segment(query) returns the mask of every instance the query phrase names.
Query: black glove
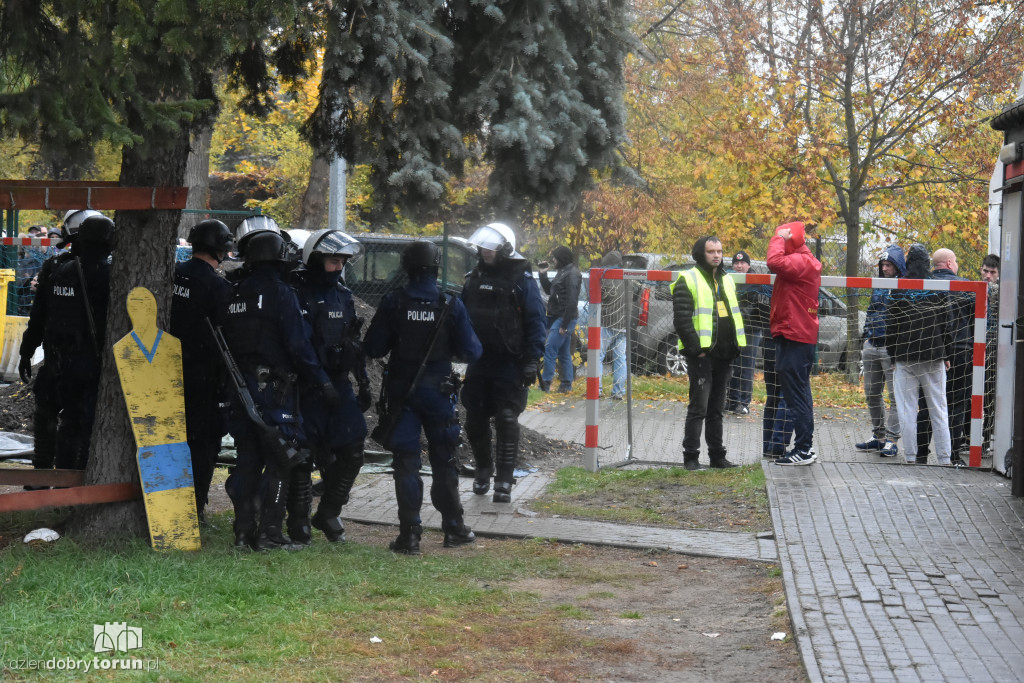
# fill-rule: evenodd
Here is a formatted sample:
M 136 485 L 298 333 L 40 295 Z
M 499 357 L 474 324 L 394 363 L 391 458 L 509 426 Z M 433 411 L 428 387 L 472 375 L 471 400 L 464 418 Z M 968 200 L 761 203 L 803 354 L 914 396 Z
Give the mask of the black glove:
M 524 364 L 521 369 L 521 380 L 524 387 L 530 387 L 537 379 L 538 364 L 535 360 Z
M 362 413 L 364 413 L 370 408 L 373 402 L 373 398 L 371 393 L 369 384 L 360 384 L 358 390 L 357 399 L 357 403 Z
M 18 368 L 19 374 L 22 382 L 27 384 L 32 379 L 32 359 L 30 355 L 24 355 L 26 356 L 21 356 Z
M 327 406 L 330 412 L 340 412 L 342 405 L 339 393 L 332 383 L 328 382 L 320 385 L 319 390 L 321 398 Z

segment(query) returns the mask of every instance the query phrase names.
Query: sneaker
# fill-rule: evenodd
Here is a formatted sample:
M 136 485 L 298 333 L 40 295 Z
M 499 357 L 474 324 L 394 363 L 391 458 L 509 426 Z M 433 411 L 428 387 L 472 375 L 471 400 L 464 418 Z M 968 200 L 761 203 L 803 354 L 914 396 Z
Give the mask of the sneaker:
M 892 441 L 887 440 L 882 448 L 879 453 L 881 457 L 896 457 L 899 453 L 897 445 Z
M 856 451 L 877 452 L 882 450 L 887 443 L 877 439 L 872 439 L 865 442 L 855 444 Z
M 749 408 L 740 404 L 736 404 L 729 412 L 738 415 L 749 415 Z
M 816 455 L 812 452 L 801 451 L 794 449 L 787 454 L 774 460 L 775 465 L 793 465 L 793 466 L 813 464 L 816 460 Z

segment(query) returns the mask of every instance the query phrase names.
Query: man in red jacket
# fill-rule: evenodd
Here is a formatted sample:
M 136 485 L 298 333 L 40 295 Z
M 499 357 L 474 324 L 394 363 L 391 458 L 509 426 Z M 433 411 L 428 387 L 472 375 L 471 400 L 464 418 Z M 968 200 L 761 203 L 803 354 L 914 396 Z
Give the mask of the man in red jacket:
M 792 222 L 778 227 L 769 243 L 766 260 L 769 270 L 776 275 L 771 303 L 770 332 L 776 344 L 776 375 L 780 386 L 766 387 L 769 393 L 780 390 L 785 399 L 795 434 L 794 449 L 773 461 L 780 465 L 810 465 L 817 459 L 812 450 L 813 432 L 813 402 L 810 384 L 810 375 L 818 334 L 818 298 L 822 265 L 811 253 L 805 243 L 805 227 L 803 222 Z

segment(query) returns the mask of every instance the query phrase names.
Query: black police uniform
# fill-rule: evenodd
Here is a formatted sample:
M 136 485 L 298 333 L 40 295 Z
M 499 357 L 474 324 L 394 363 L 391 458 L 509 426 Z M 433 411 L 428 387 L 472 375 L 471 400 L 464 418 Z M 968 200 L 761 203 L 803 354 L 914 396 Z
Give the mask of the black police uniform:
M 101 364 L 100 352 L 104 344 L 109 292 L 109 246 L 78 241 L 75 246 L 75 257 L 55 266 L 44 291 L 45 299 L 44 345 L 49 365 L 52 361 L 55 378 L 54 386 L 60 411 L 56 437 L 55 461 L 57 468 L 84 469 L 87 463 L 90 437 L 94 419 Z
M 483 496 L 488 490 L 496 459 L 495 502 L 507 502 L 511 490 L 519 438 L 518 416 L 526 407 L 528 386 L 536 380 L 538 361 L 543 354 L 546 335 L 546 314 L 536 281 L 530 276 L 528 263 L 522 258 L 499 257 L 499 261 L 491 266 L 481 261 L 467 277 L 462 296 L 475 331 L 483 347 L 483 355 L 468 366 L 461 400 L 466 409 L 466 434 L 476 462 L 474 493 Z M 496 458 L 492 459 L 490 417 L 495 418 Z
M 214 343 L 207 319 L 216 326 L 221 324 L 231 287 L 210 264 L 198 257 L 176 265 L 169 331 L 181 341 L 183 368 L 183 386 L 187 431 L 187 440 L 191 455 L 198 515 L 202 518 L 223 435 L 227 432 L 226 417 L 221 407 L 226 402 L 224 364 Z
M 446 301 L 451 307 L 416 388 L 403 406 L 394 435 L 393 465 L 401 538 L 415 535 L 417 547 L 421 526 L 420 509 L 422 504 L 423 484 L 419 472 L 421 464 L 420 432 L 421 426 L 426 435 L 432 473 L 431 502 L 441 514 L 447 539 L 468 531 L 463 525 L 463 512 L 458 493 L 458 473 L 455 454 L 459 432 L 455 408 L 457 399 L 450 380 L 453 358 L 466 362 L 476 360 L 483 350 L 473 330 L 464 306 L 459 299 L 448 296 L 441 298 L 433 274 L 414 273 L 408 286 L 396 293 L 389 294 L 383 298 L 364 338 L 364 349 L 369 358 L 379 358 L 390 354 L 384 388 L 392 402 L 400 400 L 411 386 Z
M 27 382 L 31 377 L 31 358 L 40 344 L 44 344 L 44 363 L 37 371 L 33 389 L 35 404 L 33 419 L 34 449 L 32 461 L 36 469 L 52 469 L 55 461 L 56 434 L 60 404 L 57 386 L 56 361 L 45 353 L 45 327 L 48 311 L 48 286 L 54 270 L 59 266 L 72 260 L 72 251 L 64 251 L 45 260 L 37 276 L 37 294 L 34 298 L 19 352 L 21 358 L 20 369 L 23 381 Z
M 310 333 L 295 292 L 284 280 L 281 272 L 282 264 L 261 262 L 248 269 L 249 274 L 233 287 L 224 315 L 224 335 L 264 422 L 277 428 L 285 439 L 301 442 L 304 437 L 298 412 L 297 393 L 299 383 L 321 386 L 329 382 L 310 343 Z M 273 547 L 290 543 L 282 534 L 289 473 L 260 438 L 256 427 L 239 404 L 233 401 L 229 419 L 229 430 L 236 443 L 238 462 L 225 485 L 235 507 L 236 546 L 255 543 L 257 547 Z M 259 502 L 259 519 L 257 528 L 257 506 Z
M 368 431 L 362 412 L 371 402 L 369 383 L 359 333 L 361 321 L 357 319 L 351 291 L 340 282 L 341 271 L 328 273 L 315 265 L 298 273 L 296 290 L 305 316 L 311 327 L 313 347 L 339 397 L 340 410 L 331 410 L 328 404 L 318 399 L 314 389 L 306 390 L 302 395 L 301 410 L 307 442 L 313 452 L 314 462 L 323 474 L 324 490 L 316 513 L 312 519 L 312 526 L 323 531 L 330 541 L 344 541 L 344 528 L 339 517 L 342 508 L 348 501 L 350 491 L 364 461 L 364 441 Z M 351 373 L 360 389 L 360 400 L 356 397 L 349 377 Z M 289 514 L 289 533 L 293 540 L 302 533 L 293 527 Z

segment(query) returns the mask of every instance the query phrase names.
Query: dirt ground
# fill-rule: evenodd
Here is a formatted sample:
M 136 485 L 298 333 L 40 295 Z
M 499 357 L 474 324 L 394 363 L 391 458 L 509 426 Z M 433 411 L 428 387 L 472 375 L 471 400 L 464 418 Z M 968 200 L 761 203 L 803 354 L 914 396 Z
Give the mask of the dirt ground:
M 786 613 L 781 579 L 773 567 L 753 562 L 695 557 L 593 546 L 569 559 L 577 571 L 558 579 L 527 578 L 509 587 L 528 592 L 567 615 L 562 627 L 593 638 L 593 645 L 573 671 L 554 676 L 552 680 L 674 681 L 730 681 L 769 680 L 786 682 L 806 680 Z M 550 471 L 582 463 L 582 448 L 522 429 L 520 464 Z M 32 396 L 20 382 L 0 388 L 0 430 L 31 433 Z M 391 526 L 347 524 L 349 541 L 385 546 L 395 533 Z M 0 557 L 6 544 L 14 543 L 33 525 L 22 517 L 16 526 L 11 515 L 0 515 Z M 224 472 L 219 470 L 211 497 L 211 512 L 231 509 L 223 489 Z M 523 541 L 483 539 L 473 546 L 444 552 L 501 552 L 502 545 Z M 441 552 L 440 536 L 430 531 L 424 539 L 425 552 Z M 468 467 L 473 462 L 465 445 L 460 450 L 460 461 Z M 699 507 L 710 519 L 720 514 L 711 504 Z M 59 528 L 54 511 L 40 514 Z M 771 641 L 772 633 L 786 633 L 786 641 Z M 11 487 L 0 487 L 0 493 L 17 490 Z M 594 499 L 593 506 L 612 503 Z

